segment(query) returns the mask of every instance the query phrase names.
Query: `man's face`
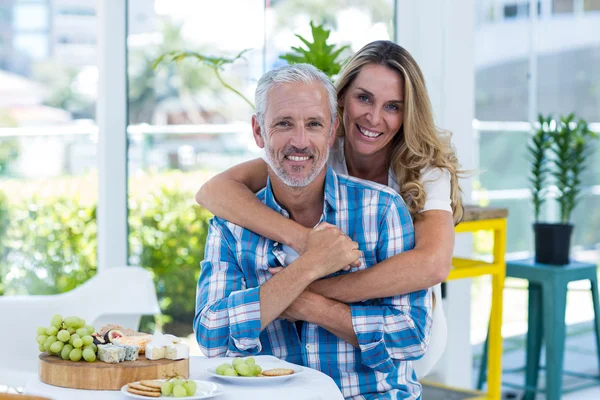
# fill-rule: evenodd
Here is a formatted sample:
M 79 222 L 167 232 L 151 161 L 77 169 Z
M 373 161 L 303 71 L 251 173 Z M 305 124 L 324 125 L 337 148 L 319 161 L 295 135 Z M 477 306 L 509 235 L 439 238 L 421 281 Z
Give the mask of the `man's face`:
M 322 84 L 316 82 L 311 84 L 299 83 L 292 83 L 280 84 L 270 90 L 267 97 L 267 104 L 264 120 L 264 126 L 260 127 L 255 117 L 252 122 L 255 139 L 259 147 L 264 147 L 268 164 L 278 177 L 287 185 L 293 187 L 304 187 L 310 184 L 323 169 L 326 163 L 329 153 L 329 149 L 334 140 L 333 129 L 337 127 L 337 122 L 332 126 L 326 91 Z

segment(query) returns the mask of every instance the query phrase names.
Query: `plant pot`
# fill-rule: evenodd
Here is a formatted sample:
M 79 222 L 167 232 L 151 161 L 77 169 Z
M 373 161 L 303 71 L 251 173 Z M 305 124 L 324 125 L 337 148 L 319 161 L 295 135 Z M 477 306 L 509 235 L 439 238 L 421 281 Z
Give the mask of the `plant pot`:
M 570 244 L 573 228 L 573 224 L 553 224 L 535 223 L 533 225 L 535 241 L 535 261 L 538 263 L 556 265 L 564 265 L 569 264 Z

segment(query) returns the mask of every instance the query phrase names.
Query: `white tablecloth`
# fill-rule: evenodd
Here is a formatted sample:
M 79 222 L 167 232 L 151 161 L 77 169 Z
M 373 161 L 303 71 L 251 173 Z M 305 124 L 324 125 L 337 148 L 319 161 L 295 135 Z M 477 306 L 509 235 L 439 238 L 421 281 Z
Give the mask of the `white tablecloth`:
M 217 383 L 223 387 L 224 393 L 214 398 L 216 400 L 278 400 L 282 399 L 291 400 L 334 400 L 343 399 L 342 394 L 332 379 L 326 375 L 316 370 L 304 367 L 303 371 L 296 376 L 282 382 L 272 382 L 261 386 L 240 384 L 233 384 L 228 381 L 207 374 L 207 368 L 215 368 L 219 365 L 230 360 L 218 359 L 210 359 L 202 357 L 190 357 L 190 379 L 211 381 Z M 119 391 L 97 391 L 70 389 L 52 386 L 43 383 L 36 377 L 28 381 L 24 390 L 25 394 L 32 395 L 37 395 L 57 400 L 125 400 L 131 398 L 124 395 Z M 269 356 L 259 356 L 255 359 L 260 366 L 262 362 L 274 362 L 276 358 Z

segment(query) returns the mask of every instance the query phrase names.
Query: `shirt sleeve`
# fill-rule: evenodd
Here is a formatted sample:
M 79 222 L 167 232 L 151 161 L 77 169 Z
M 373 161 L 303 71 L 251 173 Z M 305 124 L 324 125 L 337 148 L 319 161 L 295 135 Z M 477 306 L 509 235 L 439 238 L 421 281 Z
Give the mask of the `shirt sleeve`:
M 426 196 L 426 201 L 424 207 L 420 212 L 424 212 L 430 210 L 440 210 L 452 212 L 450 195 L 451 193 L 451 179 L 449 171 L 447 169 L 428 166 L 422 170 L 421 180 Z
M 352 321 L 361 351 L 363 364 L 380 372 L 387 373 L 392 371 L 396 368 L 394 360 L 416 360 L 423 356 L 427 348 L 432 321 L 432 302 L 431 289 L 376 300 L 368 304 L 360 303 L 351 305 Z M 380 229 L 377 250 L 378 262 L 414 247 L 414 232 L 408 211 L 398 198 L 393 198 L 392 204 L 384 216 L 382 225 Z
M 259 338 L 261 332 L 259 287 L 248 289 L 238 260 L 231 248 L 235 242 L 231 233 L 218 218 L 213 218 L 210 223 L 205 252 L 205 258 L 201 264 L 201 272 L 198 284 L 196 300 L 196 312 L 194 320 L 194 327 L 197 341 L 203 353 L 210 357 L 233 355 L 248 356 L 257 354 L 263 349 Z

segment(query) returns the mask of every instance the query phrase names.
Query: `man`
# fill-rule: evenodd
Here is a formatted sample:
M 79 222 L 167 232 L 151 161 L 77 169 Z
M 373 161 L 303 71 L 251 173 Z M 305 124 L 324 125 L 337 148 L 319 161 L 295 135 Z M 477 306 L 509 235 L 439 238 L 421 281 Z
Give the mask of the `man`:
M 360 258 L 360 268 L 367 268 L 388 257 L 414 247 L 414 234 L 411 218 L 400 196 L 385 186 L 336 174 L 326 163 L 337 125 L 337 104 L 335 88 L 325 75 L 309 64 L 280 67 L 264 75 L 259 82 L 256 91 L 256 114 L 252 119 L 253 134 L 259 147 L 264 148 L 269 170 L 268 186 L 256 195 L 269 207 L 307 227 L 317 227 L 311 232 L 306 252 L 297 258 L 281 245 L 215 216 L 211 221 L 198 289 L 194 326 L 199 346 L 208 357 L 267 354 L 320 370 L 334 379 L 347 399 L 420 399 L 421 389 L 409 361 L 421 357 L 426 349 L 431 322 L 431 295 L 429 291 L 347 305 L 306 290 L 311 283 L 323 277 L 339 273 Z M 286 266 L 274 276 L 269 273 L 268 267 Z M 294 321 L 305 321 L 297 329 Z

